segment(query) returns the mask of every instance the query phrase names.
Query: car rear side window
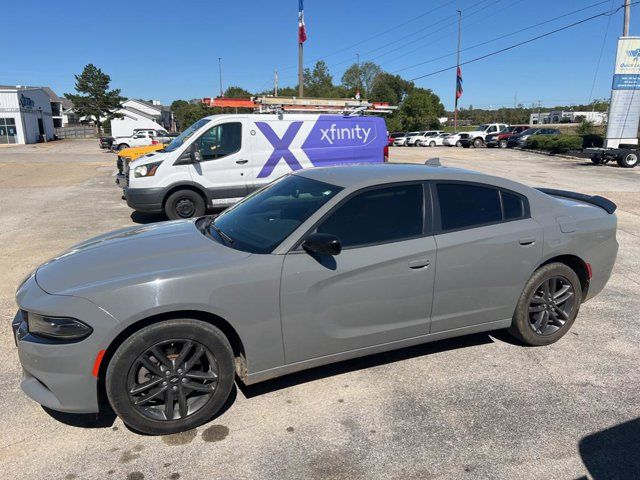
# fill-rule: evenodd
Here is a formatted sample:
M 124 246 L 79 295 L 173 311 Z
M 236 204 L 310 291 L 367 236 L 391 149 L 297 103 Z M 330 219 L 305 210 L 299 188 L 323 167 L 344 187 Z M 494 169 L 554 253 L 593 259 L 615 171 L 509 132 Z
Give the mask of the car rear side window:
M 503 191 L 501 191 L 503 209 L 504 211 L 504 220 L 512 220 L 525 217 L 525 207 L 524 202 L 521 196 Z
M 380 188 L 370 189 L 356 195 L 337 208 L 316 230 L 320 233 L 327 233 L 335 235 L 340 239 L 343 247 L 354 247 L 372 244 L 404 240 L 421 235 L 423 231 L 424 214 L 423 209 L 424 202 L 423 195 L 423 188 L 421 184 L 411 184 Z
M 440 183 L 436 186 L 440 211 L 441 229 L 444 231 L 477 226 L 502 221 L 502 212 L 500 198 L 498 189 L 470 184 Z

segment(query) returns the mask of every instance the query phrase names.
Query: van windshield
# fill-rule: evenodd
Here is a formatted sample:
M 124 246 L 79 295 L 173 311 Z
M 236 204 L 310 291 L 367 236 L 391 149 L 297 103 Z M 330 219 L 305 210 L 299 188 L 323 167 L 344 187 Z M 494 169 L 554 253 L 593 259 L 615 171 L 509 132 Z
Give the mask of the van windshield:
M 195 132 L 205 125 L 211 120 L 204 118 L 199 120 L 193 124 L 185 130 L 178 136 L 174 138 L 168 146 L 163 149 L 164 152 L 170 152 L 175 150 L 181 147 L 187 139 L 191 137 Z
M 205 234 L 232 248 L 252 253 L 268 254 L 313 214 L 344 188 L 297 175 L 287 175 L 254 193 L 220 215 L 212 222 L 204 223 L 199 226 Z

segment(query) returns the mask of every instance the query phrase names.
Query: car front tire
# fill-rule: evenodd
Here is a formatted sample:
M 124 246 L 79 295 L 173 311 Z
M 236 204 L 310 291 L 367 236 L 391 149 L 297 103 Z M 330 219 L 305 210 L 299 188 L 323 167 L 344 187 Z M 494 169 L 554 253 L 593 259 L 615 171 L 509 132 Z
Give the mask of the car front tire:
M 473 146 L 476 148 L 482 147 L 484 143 L 482 139 L 481 138 L 477 138 L 473 140 Z
M 130 427 L 139 432 L 152 435 L 163 435 L 186 431 L 197 427 L 210 420 L 225 404 L 233 387 L 234 373 L 232 348 L 222 332 L 208 323 L 191 319 L 174 319 L 150 325 L 134 333 L 119 346 L 109 363 L 106 374 L 106 390 L 109 401 L 116 414 Z
M 507 148 L 507 140 L 500 140 L 499 143 L 499 147 L 505 149 L 503 148 Z
M 548 345 L 555 342 L 567 333 L 577 316 L 582 299 L 582 293 L 581 284 L 577 275 L 570 267 L 561 263 L 551 263 L 536 270 L 527 283 L 518 301 L 513 317 L 511 326 L 508 330 L 510 334 L 527 345 L 536 346 Z

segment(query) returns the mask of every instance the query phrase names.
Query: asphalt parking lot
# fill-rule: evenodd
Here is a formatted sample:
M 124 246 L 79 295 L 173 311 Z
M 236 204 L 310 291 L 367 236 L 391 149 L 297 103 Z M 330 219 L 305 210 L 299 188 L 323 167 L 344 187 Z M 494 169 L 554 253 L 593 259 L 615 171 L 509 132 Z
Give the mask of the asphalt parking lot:
M 445 166 L 464 167 L 507 177 L 528 184 L 603 195 L 619 204 L 618 258 L 610 283 L 600 295 L 583 305 L 573 329 L 559 342 L 548 347 L 524 348 L 501 333 L 476 335 L 424 345 L 311 370 L 235 391 L 232 406 L 210 423 L 192 431 L 163 438 L 137 435 L 111 416 L 78 416 L 49 413 L 23 395 L 19 387 L 20 368 L 9 324 L 15 312 L 14 291 L 20 280 L 40 263 L 80 240 L 137 222 L 161 221 L 161 217 L 132 215 L 113 182 L 115 155 L 99 151 L 96 140 L 52 143 L 33 146 L 0 147 L 0 314 L 4 322 L 0 334 L 3 356 L 0 371 L 0 469 L 6 478 L 60 479 L 109 478 L 119 479 L 318 478 L 476 479 L 480 478 L 573 479 L 623 479 L 640 477 L 640 331 L 638 327 L 640 272 L 640 170 L 593 165 L 587 160 L 556 158 L 511 150 L 445 148 L 391 148 L 391 161 L 421 162 L 437 155 Z

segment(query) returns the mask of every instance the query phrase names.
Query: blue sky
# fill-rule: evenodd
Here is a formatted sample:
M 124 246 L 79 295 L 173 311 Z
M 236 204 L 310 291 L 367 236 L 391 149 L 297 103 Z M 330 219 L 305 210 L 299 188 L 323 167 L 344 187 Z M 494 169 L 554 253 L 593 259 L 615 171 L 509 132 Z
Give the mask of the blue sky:
M 297 0 L 175 1 L 134 2 L 113 0 L 108 2 L 25 0 L 5 3 L 0 21 L 4 47 L 0 63 L 0 84 L 47 85 L 59 94 L 73 90 L 74 76 L 88 63 L 94 63 L 111 76 L 113 87 L 121 88 L 125 97 L 155 99 L 168 103 L 177 98 L 190 99 L 218 94 L 218 57 L 222 57 L 224 86 L 237 85 L 253 91 L 272 87 L 274 68 L 279 70 L 281 85 L 295 85 L 297 68 Z M 455 11 L 460 8 L 463 13 L 462 48 L 469 47 L 599 2 L 595 0 L 423 0 L 304 0 L 308 39 L 305 45 L 305 66 L 325 58 L 335 79 L 339 80 L 345 68 L 355 61 L 358 52 L 362 61 L 373 60 L 385 69 L 411 79 L 455 64 L 455 54 L 412 68 L 404 68 L 456 52 Z M 518 103 L 568 104 L 588 102 L 597 72 L 593 98 L 608 98 L 615 53 L 615 40 L 622 30 L 622 11 L 610 17 L 606 42 L 607 18 L 602 17 L 510 51 L 463 67 L 464 94 L 459 105 L 489 108 L 513 105 L 516 95 Z M 623 0 L 608 0 L 583 11 L 461 53 L 462 62 L 621 5 Z M 447 108 L 452 108 L 456 72 L 449 71 L 415 81 L 417 85 L 436 91 Z M 631 34 L 640 34 L 640 8 L 632 8 Z M 600 67 L 596 68 L 602 48 Z

